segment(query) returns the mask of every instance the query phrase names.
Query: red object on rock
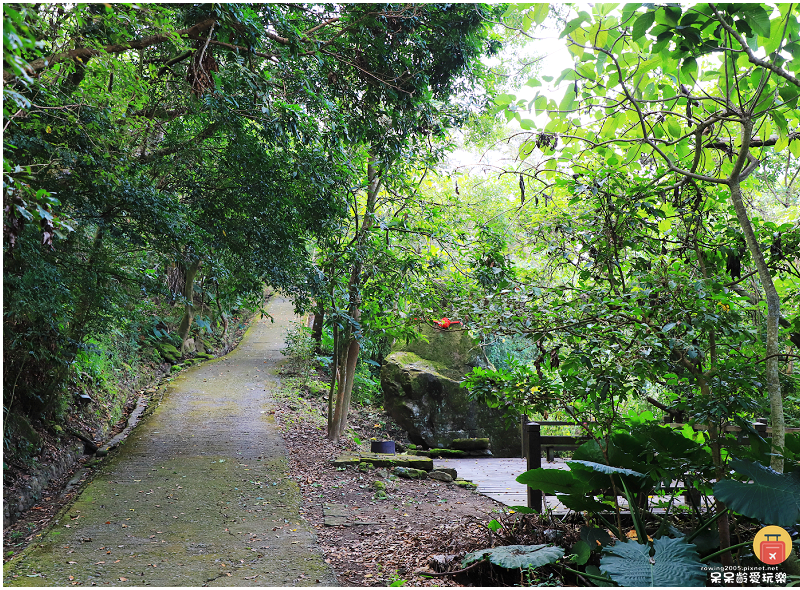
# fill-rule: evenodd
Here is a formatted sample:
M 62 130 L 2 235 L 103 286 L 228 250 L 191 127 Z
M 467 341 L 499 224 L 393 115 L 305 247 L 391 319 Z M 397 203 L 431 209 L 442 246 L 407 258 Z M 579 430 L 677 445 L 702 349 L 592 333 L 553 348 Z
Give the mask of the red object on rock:
M 439 321 L 434 320 L 433 323 L 438 327 L 442 329 L 448 329 L 452 325 L 462 323 L 459 321 L 452 321 L 447 318 L 448 317 L 444 317 Z

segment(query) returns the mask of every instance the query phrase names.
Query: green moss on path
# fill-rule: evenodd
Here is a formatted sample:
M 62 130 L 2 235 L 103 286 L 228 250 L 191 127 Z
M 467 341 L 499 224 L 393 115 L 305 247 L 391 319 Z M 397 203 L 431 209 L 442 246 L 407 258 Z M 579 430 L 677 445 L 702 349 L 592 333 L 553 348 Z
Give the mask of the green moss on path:
M 337 585 L 332 569 L 325 564 L 310 526 L 299 517 L 300 495 L 296 484 L 289 480 L 285 446 L 267 410 L 271 399 L 270 391 L 277 386 L 276 365 L 280 362 L 286 326 L 294 318 L 290 302 L 279 299 L 269 306 L 276 323 L 259 322 L 249 331 L 237 349 L 224 358 L 195 367 L 176 378 L 158 408 L 137 427 L 121 448 L 107 459 L 96 477 L 39 541 L 4 566 L 4 585 L 81 586 L 274 586 Z

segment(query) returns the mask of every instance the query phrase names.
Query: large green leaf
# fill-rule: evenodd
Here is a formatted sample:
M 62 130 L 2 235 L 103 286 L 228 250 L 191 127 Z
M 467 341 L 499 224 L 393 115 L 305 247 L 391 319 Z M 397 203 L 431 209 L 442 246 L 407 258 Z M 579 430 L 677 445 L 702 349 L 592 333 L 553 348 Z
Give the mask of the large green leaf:
M 687 543 L 682 539 L 660 538 L 653 542 L 654 554 L 650 556 L 651 546 L 631 540 L 605 548 L 600 564 L 600 570 L 606 573 L 621 586 L 647 587 L 658 586 L 684 587 L 689 586 L 703 586 L 706 578 L 695 546 Z
M 599 462 L 604 462 L 604 457 L 599 445 L 596 440 L 590 440 L 583 444 L 574 451 L 573 456 L 573 460 L 581 460 Z
M 589 461 L 577 460 L 567 461 L 571 469 L 573 465 L 582 466 L 597 472 L 610 475 L 614 474 L 635 476 L 640 477 L 646 477 L 646 475 L 634 470 L 610 466 L 600 463 Z
M 649 28 L 651 27 L 655 19 L 655 12 L 645 12 L 637 17 L 636 21 L 634 23 L 632 37 L 634 41 L 635 41 L 644 36 Z
M 796 471 L 788 474 L 781 474 L 758 463 L 739 460 L 731 461 L 731 467 L 738 473 L 749 477 L 754 483 L 747 483 L 731 480 L 718 481 L 713 488 L 715 497 L 733 510 L 745 516 L 756 519 L 765 524 L 784 526 L 790 526 L 800 522 L 800 472 Z
M 558 495 L 558 500 L 568 508 L 576 512 L 593 512 L 593 513 L 612 510 L 611 506 L 601 503 L 591 496 L 581 495 L 565 495 Z
M 564 548 L 543 545 L 511 545 L 475 551 L 467 554 L 462 561 L 462 567 L 466 567 L 470 564 L 487 558 L 493 564 L 510 569 L 526 568 L 530 567 L 534 568 L 553 563 L 564 555 Z
M 542 491 L 548 494 L 562 493 L 569 494 L 584 494 L 592 489 L 586 484 L 576 479 L 572 472 L 556 469 L 547 469 L 540 468 L 527 471 L 517 477 L 516 481 Z
M 753 5 L 745 7 L 743 11 L 746 15 L 747 24 L 749 24 L 752 30 L 760 36 L 768 38 L 770 35 L 770 18 L 763 6 L 754 3 Z

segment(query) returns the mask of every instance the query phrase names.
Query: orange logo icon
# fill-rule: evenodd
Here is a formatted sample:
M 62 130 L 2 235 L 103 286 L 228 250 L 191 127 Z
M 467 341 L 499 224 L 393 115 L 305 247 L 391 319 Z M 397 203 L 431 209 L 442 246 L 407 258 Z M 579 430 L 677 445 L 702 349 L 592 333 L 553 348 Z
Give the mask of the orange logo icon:
M 776 526 L 766 526 L 759 531 L 756 535 L 753 544 L 754 553 L 763 564 L 776 565 L 782 563 L 788 556 L 789 549 L 791 546 L 791 538 L 788 532 L 783 528 Z

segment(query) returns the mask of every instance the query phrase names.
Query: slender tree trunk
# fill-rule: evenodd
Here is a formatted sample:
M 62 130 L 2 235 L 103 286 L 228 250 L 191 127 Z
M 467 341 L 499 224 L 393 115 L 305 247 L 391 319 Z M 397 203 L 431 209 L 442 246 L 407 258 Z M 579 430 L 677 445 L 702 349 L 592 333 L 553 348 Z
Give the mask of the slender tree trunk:
M 328 411 L 327 415 L 328 431 L 329 438 L 332 434 L 334 410 L 334 392 L 338 381 L 339 367 L 339 344 L 338 321 L 335 321 L 333 327 L 333 348 L 331 377 L 331 381 L 328 398 Z
M 354 321 L 358 322 L 361 316 L 360 307 L 361 274 L 363 267 L 362 261 L 366 238 L 374 223 L 374 214 L 381 183 L 381 176 L 375 165 L 375 159 L 370 157 L 367 168 L 368 183 L 366 208 L 356 244 L 357 252 L 356 260 L 353 264 L 348 289 L 350 300 L 349 312 Z M 346 350 L 346 357 L 340 364 L 340 381 L 334 414 L 332 428 L 329 428 L 329 439 L 337 441 L 346 428 L 356 367 L 360 350 L 360 342 L 357 334 L 351 326 L 346 332 L 348 337 L 342 340 L 341 346 Z
M 769 399 L 772 431 L 772 443 L 774 447 L 781 448 L 785 447 L 785 425 L 779 371 L 779 348 L 780 297 L 768 268 L 762 251 L 757 242 L 744 202 L 739 181 L 734 179 L 729 184 L 731 199 L 747 245 L 756 267 L 764 291 L 767 305 L 766 356 L 766 382 Z M 782 473 L 784 466 L 783 457 L 773 453 L 770 463 L 771 468 Z
M 322 336 L 325 314 L 325 307 L 323 301 L 318 301 L 316 307 L 312 329 L 312 338 L 316 343 L 316 348 L 317 354 L 321 354 L 321 346 Z
M 342 422 L 342 413 L 344 410 L 344 397 L 346 377 L 346 368 L 348 361 L 349 346 L 345 345 L 350 341 L 352 329 L 348 326 L 338 338 L 338 371 L 336 376 L 337 392 L 332 418 L 329 422 L 328 438 L 336 443 L 339 440 L 341 433 L 339 426 Z
M 184 288 L 185 308 L 185 312 L 178 330 L 178 334 L 182 341 L 181 354 L 186 353 L 186 344 L 194 317 L 193 293 L 194 281 L 201 265 L 201 258 L 196 258 L 190 264 L 186 272 Z

